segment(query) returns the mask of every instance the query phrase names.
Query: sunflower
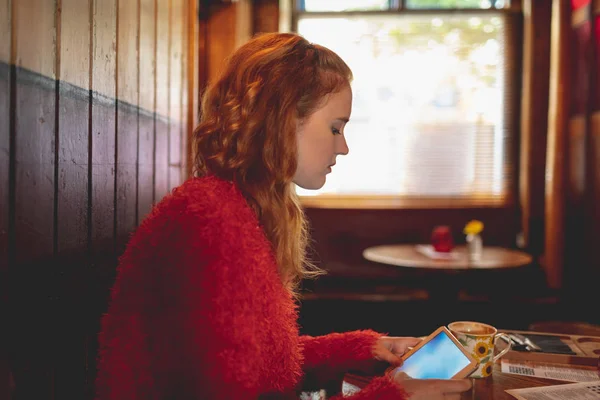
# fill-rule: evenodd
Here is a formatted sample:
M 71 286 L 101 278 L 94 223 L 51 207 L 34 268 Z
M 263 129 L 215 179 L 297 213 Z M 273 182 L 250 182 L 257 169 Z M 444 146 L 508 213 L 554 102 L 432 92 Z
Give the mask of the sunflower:
M 463 233 L 467 235 L 476 235 L 480 234 L 483 230 L 484 229 L 484 225 L 481 221 L 477 220 L 470 220 L 466 225 L 463 230 Z
M 481 373 L 482 377 L 486 377 L 491 375 L 492 371 L 492 362 L 487 362 L 483 367 Z
M 475 344 L 474 348 L 474 352 L 477 358 L 481 359 L 488 355 L 489 352 L 491 348 L 490 344 L 486 341 L 479 341 Z

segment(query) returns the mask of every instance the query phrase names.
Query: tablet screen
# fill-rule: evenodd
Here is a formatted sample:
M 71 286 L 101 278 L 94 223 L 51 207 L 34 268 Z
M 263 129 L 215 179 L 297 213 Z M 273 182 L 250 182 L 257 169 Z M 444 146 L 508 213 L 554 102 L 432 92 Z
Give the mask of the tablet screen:
M 413 379 L 450 379 L 464 368 L 470 364 L 470 361 L 444 331 L 442 331 L 406 359 L 399 370 L 404 372 Z

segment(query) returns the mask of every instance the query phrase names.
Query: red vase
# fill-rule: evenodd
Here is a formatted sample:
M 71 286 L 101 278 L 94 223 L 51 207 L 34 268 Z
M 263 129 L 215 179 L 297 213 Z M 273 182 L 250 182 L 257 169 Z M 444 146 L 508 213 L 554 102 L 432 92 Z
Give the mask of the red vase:
M 450 252 L 454 248 L 454 244 L 452 234 L 449 226 L 438 226 L 433 229 L 431 238 L 431 242 L 433 247 L 435 251 L 445 253 Z

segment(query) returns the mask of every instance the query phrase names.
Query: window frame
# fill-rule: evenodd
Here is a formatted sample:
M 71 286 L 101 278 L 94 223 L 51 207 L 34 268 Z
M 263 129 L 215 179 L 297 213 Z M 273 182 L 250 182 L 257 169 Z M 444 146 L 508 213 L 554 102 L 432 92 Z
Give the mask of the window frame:
M 486 196 L 479 198 L 475 196 L 435 196 L 373 195 L 324 194 L 313 196 L 299 196 L 301 206 L 309 208 L 338 209 L 472 209 L 491 208 L 504 209 L 516 207 L 519 187 L 518 180 L 519 176 L 518 163 L 520 128 L 520 99 L 518 94 L 522 88 L 521 79 L 521 74 L 515 72 L 514 78 L 513 115 L 515 120 L 511 121 L 514 133 L 508 142 L 515 166 L 512 170 L 511 190 L 504 198 L 494 199 Z M 284 31 L 298 32 L 298 20 L 305 15 L 318 18 L 384 15 L 419 15 L 442 14 L 450 15 L 463 14 L 479 14 L 487 12 L 497 14 L 519 15 L 521 32 L 523 16 L 522 0 L 508 0 L 508 6 L 501 8 L 494 8 L 495 0 L 492 0 L 492 8 L 428 8 L 412 9 L 406 7 L 406 0 L 388 0 L 390 4 L 390 10 L 338 11 L 300 11 L 300 5 L 305 0 L 280 0 L 280 9 L 282 13 L 280 17 L 280 25 Z M 515 60 L 518 65 L 522 66 L 523 42 L 515 39 L 513 51 L 516 55 Z

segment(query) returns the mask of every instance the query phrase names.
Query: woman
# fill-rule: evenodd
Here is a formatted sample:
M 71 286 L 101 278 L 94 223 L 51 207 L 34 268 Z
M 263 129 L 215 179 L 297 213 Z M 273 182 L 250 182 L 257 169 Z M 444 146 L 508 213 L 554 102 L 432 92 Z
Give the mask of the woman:
M 299 336 L 295 295 L 299 280 L 320 273 L 305 258 L 307 235 L 305 219 L 294 191 L 293 184 L 309 189 L 320 189 L 338 156 L 349 153 L 343 132 L 351 112 L 351 70 L 335 53 L 293 34 L 266 34 L 249 41 L 232 55 L 220 77 L 210 86 L 203 98 L 201 122 L 195 131 L 195 177 L 174 190 L 160 202 L 139 227 L 122 256 L 107 315 L 103 317 L 98 381 L 98 399 L 254 399 L 260 397 L 295 398 L 300 391 L 336 384 L 338 389 L 345 371 L 370 368 L 375 360 L 398 365 L 402 354 L 419 340 L 414 338 L 389 338 L 368 330 L 316 337 Z M 352 397 L 358 399 L 395 399 L 444 398 L 446 392 L 454 396 L 470 387 L 468 381 L 427 382 L 382 375 Z

